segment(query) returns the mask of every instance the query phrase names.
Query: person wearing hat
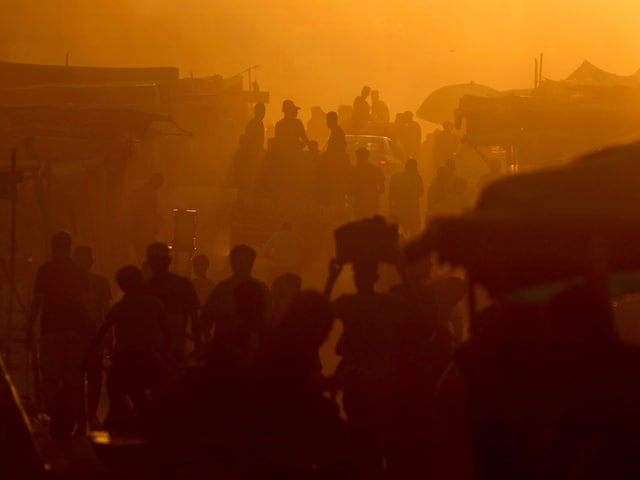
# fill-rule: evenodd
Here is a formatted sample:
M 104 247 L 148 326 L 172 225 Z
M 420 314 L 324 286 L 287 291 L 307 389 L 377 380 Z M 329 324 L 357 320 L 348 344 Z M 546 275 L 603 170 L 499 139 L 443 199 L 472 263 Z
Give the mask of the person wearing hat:
M 275 138 L 278 146 L 285 155 L 300 153 L 304 147 L 310 143 L 306 133 L 304 125 L 298 117 L 298 111 L 301 109 L 290 100 L 284 100 L 282 107 L 284 118 L 277 122 L 275 128 Z
M 147 261 L 152 274 L 151 278 L 144 283 L 144 293 L 160 300 L 165 308 L 168 318 L 171 341 L 171 353 L 179 363 L 183 363 L 185 351 L 185 343 L 187 336 L 187 327 L 190 322 L 193 342 L 197 348 L 201 342 L 200 330 L 198 320 L 198 314 L 200 303 L 194 287 L 189 279 L 170 272 L 171 257 L 168 245 L 161 243 L 153 243 L 147 247 Z

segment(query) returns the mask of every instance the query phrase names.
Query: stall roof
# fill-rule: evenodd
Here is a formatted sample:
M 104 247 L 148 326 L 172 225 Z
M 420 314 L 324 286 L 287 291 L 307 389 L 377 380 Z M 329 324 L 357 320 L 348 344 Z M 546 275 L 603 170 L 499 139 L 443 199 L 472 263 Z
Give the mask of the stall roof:
M 178 81 L 179 75 L 178 67 L 128 68 L 88 67 L 27 64 L 8 62 L 0 62 L 0 88 L 7 88 L 53 84 L 86 84 L 132 82 L 136 83 L 155 82 L 171 82 Z
M 143 112 L 135 110 L 120 108 L 46 107 L 42 106 L 24 107 L 5 107 L 0 107 L 0 137 L 15 138 L 33 136 L 82 138 L 101 137 L 108 137 L 131 134 L 142 137 L 152 122 L 167 122 L 173 124 L 171 116 Z

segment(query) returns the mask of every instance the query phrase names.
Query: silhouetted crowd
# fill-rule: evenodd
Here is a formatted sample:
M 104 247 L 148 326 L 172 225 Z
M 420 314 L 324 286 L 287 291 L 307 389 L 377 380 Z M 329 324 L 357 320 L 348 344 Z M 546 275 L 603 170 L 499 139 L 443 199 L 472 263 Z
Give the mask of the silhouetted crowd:
M 585 287 L 565 288 L 543 307 L 523 306 L 499 298 L 467 325 L 459 307 L 467 294 L 465 281 L 451 273 L 437 270 L 430 255 L 408 263 L 400 248 L 405 238 L 423 230 L 422 197 L 427 194 L 429 215 L 462 211 L 468 183 L 456 174 L 455 156 L 459 143 L 449 123 L 429 141 L 434 178 L 427 190 L 420 175 L 421 131 L 408 111 L 389 124 L 389 108 L 366 86 L 355 100 L 346 122 L 350 135 L 366 135 L 371 129 L 391 127 L 406 153 L 402 168 L 388 179 L 383 165 L 371 161 L 372 152 L 364 146 L 349 152 L 339 113 L 315 109 L 307 129 L 297 117 L 299 108 L 289 99 L 283 103 L 283 114 L 265 151 L 264 105 L 257 104 L 233 162 L 232 178 L 241 196 L 270 195 L 277 197 L 288 217 L 310 202 L 313 213 L 349 206 L 333 219 L 344 224 L 335 231 L 336 251 L 328 265 L 324 292 L 307 289 L 302 260 L 303 237 L 286 220 L 267 242 L 265 252 L 272 261 L 267 284 L 253 276 L 257 250 L 245 244 L 234 244 L 228 255 L 231 276 L 216 283 L 208 277 L 209 258 L 202 254 L 192 257 L 192 279 L 171 272 L 172 248 L 154 240 L 158 226 L 157 193 L 165 178 L 156 174 L 136 192 L 131 231 L 140 266 L 125 265 L 114 277 L 121 294 L 113 304 L 109 280 L 92 272 L 93 252 L 89 246 L 75 246 L 68 232 L 53 235 L 51 258 L 37 270 L 26 341 L 33 349 L 38 325 L 43 403 L 50 418 L 50 436 L 58 440 L 104 428 L 116 436 L 140 436 L 151 444 L 155 472 L 163 478 L 323 478 L 542 479 L 639 478 L 640 387 L 637 381 L 640 351 L 619 340 L 607 304 Z M 340 334 L 333 352 L 340 360 L 333 369 L 320 357 L 338 323 Z M 355 292 L 333 296 L 346 265 L 352 270 Z M 97 416 L 106 357 L 108 413 L 103 423 Z M 500 163 L 490 162 L 482 186 L 500 175 Z M 388 192 L 388 219 L 381 217 L 381 194 Z M 391 265 L 396 276 L 386 278 L 383 271 Z

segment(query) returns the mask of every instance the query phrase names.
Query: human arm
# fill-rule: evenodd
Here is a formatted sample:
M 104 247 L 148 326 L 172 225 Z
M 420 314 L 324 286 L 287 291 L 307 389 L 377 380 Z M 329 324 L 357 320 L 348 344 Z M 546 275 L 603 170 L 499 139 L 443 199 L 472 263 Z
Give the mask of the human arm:
M 328 298 L 330 298 L 332 294 L 333 288 L 341 272 L 342 272 L 343 264 L 339 262 L 335 258 L 329 261 L 328 275 L 324 290 L 324 295 Z

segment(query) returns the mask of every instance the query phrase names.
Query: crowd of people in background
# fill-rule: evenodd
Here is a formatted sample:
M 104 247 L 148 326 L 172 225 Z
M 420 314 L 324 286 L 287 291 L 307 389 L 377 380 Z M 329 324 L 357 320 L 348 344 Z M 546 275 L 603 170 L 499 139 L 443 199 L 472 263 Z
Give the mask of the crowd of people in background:
M 300 109 L 292 100 L 285 100 L 282 105 L 283 118 L 276 122 L 272 137 L 265 140 L 265 105 L 256 103 L 254 116 L 248 123 L 232 162 L 231 181 L 242 197 L 271 197 L 278 200 L 280 208 L 290 216 L 311 214 L 328 216 L 335 226 L 348 219 L 380 214 L 401 220 L 400 225 L 405 235 L 413 235 L 423 227 L 426 216 L 460 212 L 471 205 L 478 186 L 484 185 L 479 180 L 464 178 L 456 173 L 456 156 L 460 147 L 460 141 L 450 121 L 443 122 L 442 128 L 423 137 L 421 127 L 410 111 L 398 113 L 392 123 L 389 110 L 377 91 L 365 86 L 350 106 L 342 105 L 335 111 L 326 112 L 314 105 L 306 128 L 298 116 Z M 394 144 L 393 161 L 381 160 L 372 142 L 384 137 Z M 502 162 L 497 158 L 484 158 L 486 172 L 495 180 L 502 172 Z
M 502 161 L 490 157 L 476 185 L 458 172 L 461 143 L 450 121 L 424 138 L 411 112 L 400 113 L 390 124 L 390 111 L 377 92 L 365 86 L 350 107 L 326 112 L 315 106 L 306 128 L 298 116 L 299 106 L 286 99 L 271 138 L 265 135 L 265 104 L 257 103 L 232 162 L 231 178 L 240 202 L 262 195 L 276 199 L 282 220 L 259 249 L 240 242 L 230 246 L 227 278 L 210 278 L 211 259 L 202 252 L 192 256 L 190 276 L 179 275 L 171 269 L 176 253 L 155 238 L 163 219 L 158 213 L 158 196 L 166 178 L 156 173 L 133 194 L 130 235 L 136 263 L 119 268 L 114 277 L 119 293 L 112 295 L 109 279 L 92 272 L 93 250 L 85 245 L 74 246 L 70 234 L 61 231 L 52 237 L 51 259 L 38 269 L 26 338 L 28 348 L 40 348 L 43 403 L 50 418 L 49 434 L 59 440 L 103 428 L 115 435 L 141 435 L 158 450 L 158 462 L 168 479 L 205 471 L 221 478 L 452 478 L 552 478 L 566 478 L 559 473 L 579 471 L 596 451 L 599 468 L 610 467 L 614 457 L 604 441 L 618 441 L 627 424 L 612 414 L 613 403 L 591 396 L 595 387 L 622 388 L 629 379 L 625 369 L 636 361 L 607 326 L 609 319 L 585 289 L 559 294 L 546 313 L 557 321 L 549 333 L 560 346 L 576 347 L 583 365 L 577 366 L 558 349 L 544 350 L 539 332 L 525 321 L 523 332 L 511 332 L 506 323 L 513 314 L 528 319 L 538 314 L 525 309 L 515 312 L 492 306 L 468 332 L 460 304 L 467 294 L 465 281 L 453 274 L 435 271 L 430 256 L 408 264 L 400 248 L 406 240 L 419 234 L 430 217 L 461 212 L 470 205 L 472 193 L 502 175 Z M 331 230 L 342 225 L 385 225 L 395 231 L 393 253 L 373 254 L 379 243 L 376 232 L 350 234 L 348 260 L 331 251 L 322 230 L 296 228 L 290 219 L 306 217 L 310 226 L 327 220 Z M 371 142 L 350 150 L 349 136 L 385 137 L 396 142 L 404 153 L 398 170 L 375 160 Z M 313 247 L 315 260 L 329 261 L 323 291 L 310 289 L 306 258 Z M 584 441 L 562 426 L 592 414 L 602 422 L 586 432 Z M 567 336 L 564 325 L 574 314 L 588 320 L 577 345 Z M 546 403 L 535 390 L 541 377 L 564 395 L 559 402 Z M 101 420 L 99 408 L 106 358 L 108 414 Z M 637 390 L 630 389 L 631 400 L 617 404 L 632 426 L 637 419 L 631 408 Z M 351 267 L 354 292 L 336 289 L 346 266 Z M 539 423 L 522 413 L 534 403 L 550 415 Z M 581 395 L 589 398 L 575 416 L 565 411 Z M 561 385 L 562 375 L 575 368 L 576 385 Z M 533 366 L 511 348 L 537 356 L 541 363 Z M 512 372 L 489 351 L 507 356 L 516 368 Z M 336 364 L 329 367 L 320 350 L 329 346 Z M 261 255 L 270 265 L 257 275 L 254 266 Z M 605 351 L 612 354 L 601 364 L 592 360 Z M 519 372 L 527 372 L 529 380 L 517 380 Z M 507 465 L 498 458 L 514 453 Z M 544 476 L 526 476 L 527 471 L 543 472 Z M 340 334 L 331 344 L 337 321 Z M 553 447 L 543 446 L 547 434 Z M 520 450 L 511 452 L 510 441 Z

